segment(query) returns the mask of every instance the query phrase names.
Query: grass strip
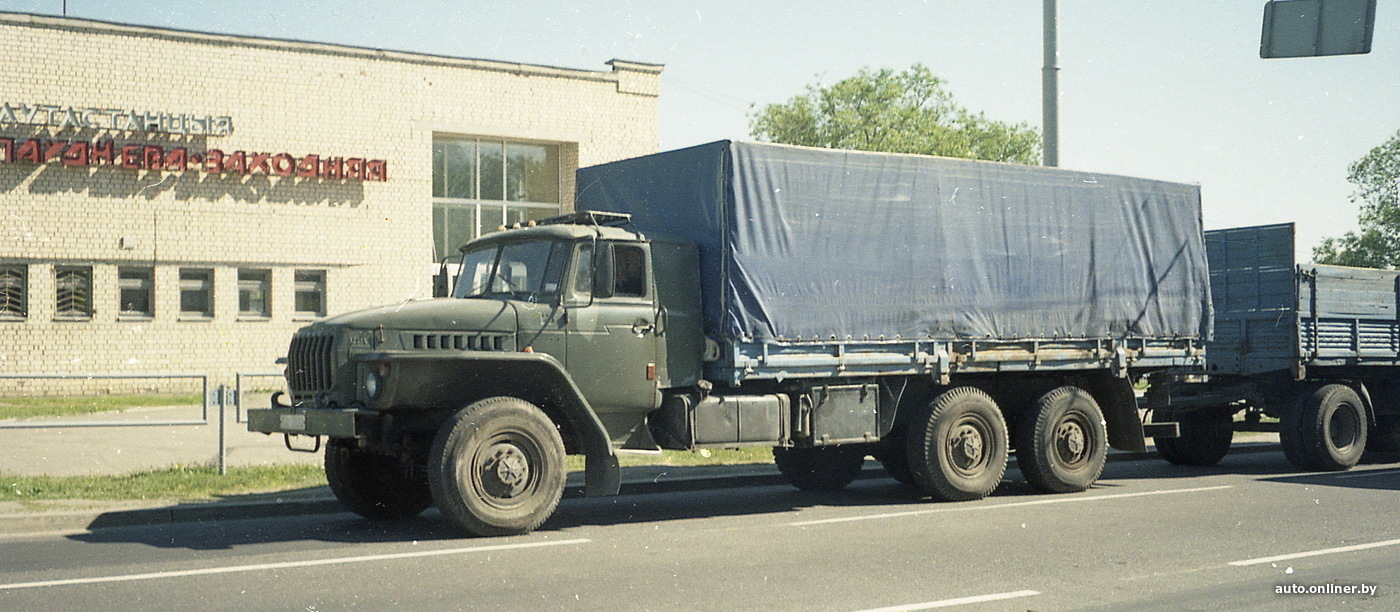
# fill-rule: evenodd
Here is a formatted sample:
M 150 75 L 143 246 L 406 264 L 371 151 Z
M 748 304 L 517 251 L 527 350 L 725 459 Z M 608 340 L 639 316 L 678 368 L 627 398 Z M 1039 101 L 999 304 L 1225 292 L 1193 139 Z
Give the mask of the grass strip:
M 0 397 L 0 419 L 45 417 L 73 415 L 117 411 L 143 407 L 184 406 L 198 406 L 202 404 L 201 394 L 163 394 L 17 397 Z
M 67 476 L 24 476 L 0 474 L 0 502 L 28 502 L 66 500 L 157 500 L 188 501 L 211 500 L 241 495 L 305 489 L 326 485 L 325 473 L 319 464 L 290 464 L 271 466 L 230 467 L 226 475 L 219 475 L 216 468 L 205 466 L 182 466 L 117 475 Z M 619 459 L 622 466 L 662 465 L 667 466 L 707 466 L 772 463 L 772 456 L 769 447 L 729 450 L 707 450 L 699 452 L 665 451 L 659 454 L 620 454 Z M 583 456 L 570 456 L 567 461 L 570 471 L 583 470 Z
M 227 475 L 220 475 L 215 467 L 183 466 L 119 475 L 91 476 L 20 476 L 0 474 L 0 501 L 21 502 L 57 500 L 208 500 L 245 494 L 301 489 L 326 485 L 324 472 L 319 465 L 294 464 L 290 465 L 239 467 L 229 468 Z

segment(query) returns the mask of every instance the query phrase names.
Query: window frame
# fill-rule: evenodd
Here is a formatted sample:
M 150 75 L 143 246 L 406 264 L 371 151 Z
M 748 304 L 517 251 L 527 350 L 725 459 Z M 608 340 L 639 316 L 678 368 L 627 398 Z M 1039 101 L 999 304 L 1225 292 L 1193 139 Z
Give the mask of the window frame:
M 433 137 L 434 159 L 432 166 L 432 225 L 435 263 L 447 258 L 456 258 L 460 246 L 504 226 L 545 218 L 559 214 L 564 206 L 564 143 L 435 133 Z M 553 188 L 552 201 L 510 199 L 512 145 L 546 147 L 546 159 L 553 155 Z M 447 179 L 438 173 L 448 168 L 438 163 L 438 147 L 447 143 L 471 141 L 472 161 L 470 197 L 445 194 Z M 482 168 L 483 151 L 490 146 L 500 152 L 500 176 L 491 180 L 500 184 L 500 199 L 483 198 L 481 192 L 484 175 Z M 450 232 L 449 210 L 471 213 L 470 232 Z M 445 187 L 438 196 L 440 183 Z M 523 177 L 519 182 L 528 183 Z
M 307 269 L 294 269 L 293 274 L 293 306 L 294 318 L 301 319 L 316 319 L 325 317 L 327 313 L 327 270 Z M 316 293 L 319 307 L 317 311 L 301 310 L 302 296 L 314 291 Z M 315 277 L 311 280 L 304 280 L 303 276 Z M 306 288 L 306 283 L 311 283 L 310 292 Z
M 243 320 L 266 320 L 272 318 L 272 270 L 263 268 L 237 268 L 238 303 L 238 319 Z M 253 295 L 261 294 L 261 308 L 249 308 L 253 302 Z
M 55 321 L 90 321 L 94 315 L 93 299 L 93 267 L 89 265 L 60 264 L 53 267 L 54 273 Z M 65 287 L 65 282 L 71 283 L 74 278 L 81 281 L 78 285 Z M 69 305 L 65 307 L 65 292 L 67 292 Z
M 179 319 L 190 321 L 207 321 L 214 319 L 216 294 L 215 287 L 215 273 L 213 268 L 191 268 L 178 268 Z M 197 291 L 203 294 L 206 307 L 203 311 L 187 310 L 186 305 L 186 294 L 192 291 Z M 193 290 L 188 287 L 188 283 L 199 281 L 201 286 Z M 202 279 L 187 278 L 187 275 L 198 274 L 204 275 Z
M 28 319 L 29 281 L 29 268 L 28 264 L 10 263 L 0 264 L 0 321 L 23 321 Z M 13 299 L 8 298 L 13 295 Z
M 155 312 L 154 267 L 126 266 L 119 266 L 117 271 L 118 285 L 118 318 L 124 320 L 149 320 L 154 318 Z M 133 310 L 128 308 L 128 302 L 125 298 L 128 291 L 144 291 L 146 310 Z M 128 277 L 130 273 L 143 274 L 138 278 Z

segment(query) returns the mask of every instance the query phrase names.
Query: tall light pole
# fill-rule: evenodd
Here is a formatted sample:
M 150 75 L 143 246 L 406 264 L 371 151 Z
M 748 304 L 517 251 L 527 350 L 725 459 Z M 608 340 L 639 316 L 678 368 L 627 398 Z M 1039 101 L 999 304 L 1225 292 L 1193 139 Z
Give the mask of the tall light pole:
M 1055 167 L 1059 165 L 1058 136 L 1058 86 L 1057 75 L 1058 71 L 1057 44 L 1057 9 L 1056 0 L 1043 0 L 1044 60 L 1042 75 L 1043 166 Z

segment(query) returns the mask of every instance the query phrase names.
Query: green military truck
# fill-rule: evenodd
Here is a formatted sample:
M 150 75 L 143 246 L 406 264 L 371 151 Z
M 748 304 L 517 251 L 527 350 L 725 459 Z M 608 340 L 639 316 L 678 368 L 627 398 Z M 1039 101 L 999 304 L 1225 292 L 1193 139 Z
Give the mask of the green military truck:
M 286 374 L 291 396 L 248 414 L 251 431 L 327 438 L 325 464 L 331 488 L 348 509 L 375 520 L 411 517 L 435 504 L 449 523 L 479 535 L 523 534 L 543 524 L 558 504 L 564 487 L 566 454 L 584 455 L 587 495 L 615 494 L 619 487 L 618 449 L 771 446 L 780 473 L 802 490 L 838 490 L 851 482 L 871 455 L 894 477 L 939 500 L 971 500 L 989 495 L 1000 483 L 1013 448 L 1023 476 L 1041 490 L 1065 492 L 1085 490 L 1100 476 L 1108 446 L 1144 451 L 1144 434 L 1131 381 L 1158 369 L 1201 366 L 1212 320 L 1197 186 L 1079 172 L 973 161 L 723 141 L 579 170 L 576 213 L 488 235 L 464 246 L 451 294 L 333 317 L 299 330 L 290 344 Z

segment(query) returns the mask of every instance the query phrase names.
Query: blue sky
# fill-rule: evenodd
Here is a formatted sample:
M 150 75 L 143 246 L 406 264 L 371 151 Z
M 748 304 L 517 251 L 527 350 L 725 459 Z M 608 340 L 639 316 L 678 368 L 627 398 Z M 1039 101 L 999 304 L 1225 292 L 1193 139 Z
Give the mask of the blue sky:
M 752 106 L 785 101 L 813 82 L 832 83 L 865 67 L 903 69 L 919 61 L 945 79 L 961 104 L 999 120 L 1040 124 L 1041 2 L 1034 0 L 848 2 L 829 0 L 798 2 L 739 1 L 481 2 L 341 0 L 142 1 L 68 0 L 68 16 L 118 22 L 600 70 L 613 58 L 665 64 L 661 110 L 662 150 L 728 138 L 746 138 Z M 1264 0 L 1060 0 L 1061 166 L 1201 184 L 1206 228 L 1297 221 L 1301 256 L 1323 236 L 1338 235 L 1356 226 L 1345 167 L 1400 130 L 1400 1 L 1380 0 L 1372 54 L 1326 58 L 1260 60 L 1258 54 Z M 63 0 L 0 0 L 0 10 L 58 15 Z

